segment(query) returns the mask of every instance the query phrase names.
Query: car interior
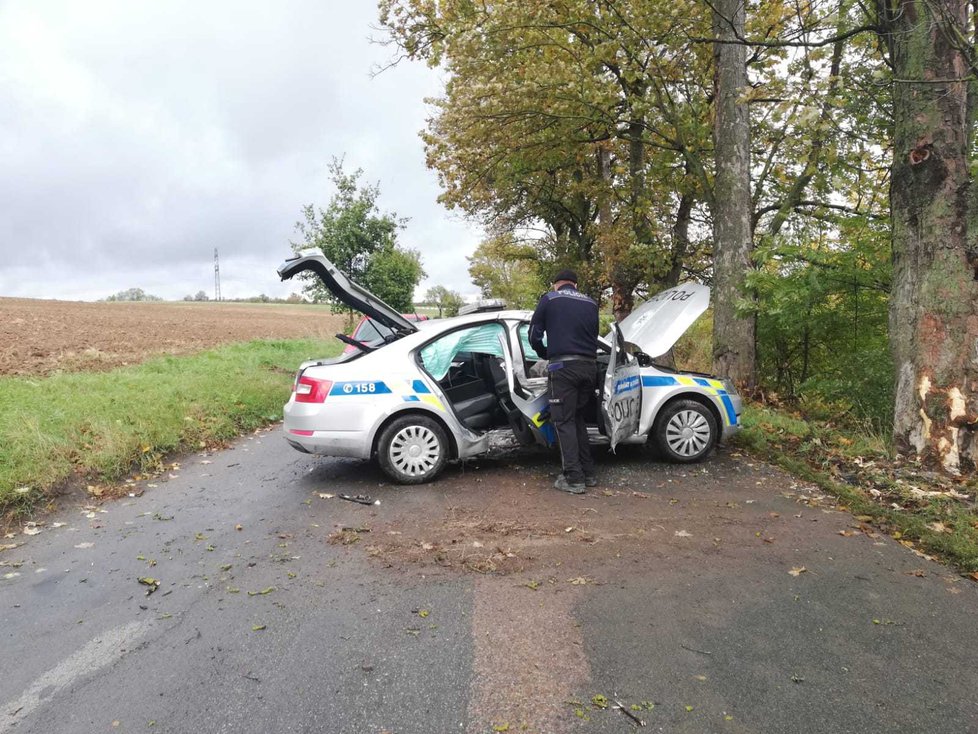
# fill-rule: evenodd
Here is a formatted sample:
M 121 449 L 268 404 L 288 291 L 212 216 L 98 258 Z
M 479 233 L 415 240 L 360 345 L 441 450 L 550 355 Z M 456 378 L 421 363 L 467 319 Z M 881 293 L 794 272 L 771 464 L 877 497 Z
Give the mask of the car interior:
M 462 423 L 472 430 L 481 431 L 508 425 L 504 404 L 509 401 L 509 389 L 501 357 L 477 352 L 459 352 L 453 359 L 450 369 L 439 384 Z
M 510 426 L 520 443 L 533 443 L 533 438 L 525 417 L 516 406 L 510 392 L 503 358 L 500 354 L 501 345 L 495 332 L 482 331 L 481 334 L 472 329 L 433 343 L 421 351 L 420 360 L 431 375 L 444 374 L 437 382 L 461 423 L 473 432 L 482 432 Z M 546 361 L 539 359 L 529 346 L 524 329 L 520 329 L 520 354 L 513 355 L 517 358 L 515 380 L 517 392 L 524 394 L 540 395 L 547 385 Z M 589 424 L 603 427 L 603 421 L 598 420 L 598 401 L 595 395 L 584 410 Z M 597 366 L 599 390 L 603 382 L 608 363 L 608 355 L 599 353 Z M 487 340 L 479 338 L 491 335 L 495 337 Z

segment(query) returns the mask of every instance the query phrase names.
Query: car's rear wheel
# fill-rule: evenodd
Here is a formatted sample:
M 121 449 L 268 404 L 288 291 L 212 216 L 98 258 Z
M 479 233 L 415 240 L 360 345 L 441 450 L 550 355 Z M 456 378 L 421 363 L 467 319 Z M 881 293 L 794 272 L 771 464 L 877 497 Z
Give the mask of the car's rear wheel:
M 716 444 L 718 439 L 718 430 L 716 418 L 708 408 L 695 400 L 684 399 L 668 404 L 658 416 L 653 429 L 653 436 L 656 446 L 664 458 L 675 463 L 693 463 L 701 460 L 707 456 Z
M 443 469 L 448 459 L 449 443 L 445 431 L 436 420 L 420 415 L 410 415 L 393 420 L 382 432 L 378 441 L 378 461 L 383 471 L 393 480 L 402 484 L 419 484 L 433 480 Z

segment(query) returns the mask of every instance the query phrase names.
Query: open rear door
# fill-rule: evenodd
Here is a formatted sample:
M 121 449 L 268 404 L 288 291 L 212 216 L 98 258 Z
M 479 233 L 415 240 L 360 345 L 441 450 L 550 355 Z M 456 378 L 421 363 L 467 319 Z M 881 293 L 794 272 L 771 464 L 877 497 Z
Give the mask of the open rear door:
M 627 353 L 622 332 L 617 324 L 612 324 L 612 348 L 602 393 L 601 412 L 613 453 L 620 440 L 635 434 L 639 428 L 642 394 L 640 368 L 636 360 Z

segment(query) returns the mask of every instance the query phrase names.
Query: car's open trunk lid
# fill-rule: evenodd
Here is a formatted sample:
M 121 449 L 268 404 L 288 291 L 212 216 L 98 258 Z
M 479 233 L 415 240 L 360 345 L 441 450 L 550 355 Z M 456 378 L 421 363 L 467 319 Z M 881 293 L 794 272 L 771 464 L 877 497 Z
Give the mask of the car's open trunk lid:
M 337 268 L 317 249 L 301 251 L 297 256 L 288 259 L 279 267 L 277 272 L 282 280 L 287 280 L 304 271 L 312 271 L 320 278 L 328 290 L 340 301 L 346 305 L 391 329 L 398 338 L 418 331 L 417 325 L 407 320 L 396 310 L 349 278 Z

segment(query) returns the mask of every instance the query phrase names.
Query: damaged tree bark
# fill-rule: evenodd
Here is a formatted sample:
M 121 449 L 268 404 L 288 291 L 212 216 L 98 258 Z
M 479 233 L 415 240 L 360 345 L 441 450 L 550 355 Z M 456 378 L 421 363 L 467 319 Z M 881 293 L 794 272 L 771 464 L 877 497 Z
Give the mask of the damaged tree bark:
M 900 0 L 877 4 L 881 36 L 888 46 L 894 71 L 894 140 L 890 198 L 894 273 L 890 312 L 890 342 L 896 368 L 894 443 L 899 452 L 954 474 L 974 471 L 978 455 L 978 265 L 975 186 L 972 181 L 970 151 L 974 138 L 975 72 L 968 3 L 963 0 Z

